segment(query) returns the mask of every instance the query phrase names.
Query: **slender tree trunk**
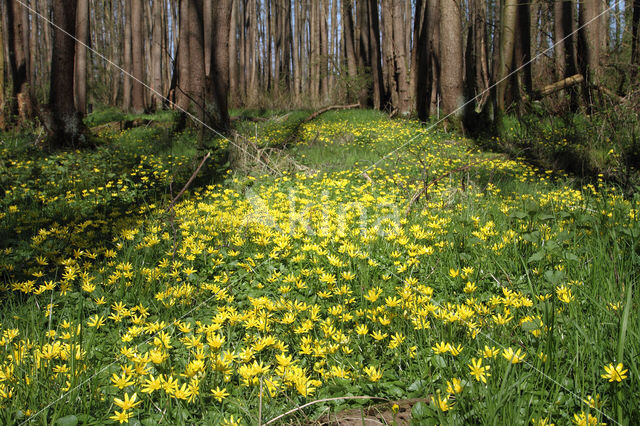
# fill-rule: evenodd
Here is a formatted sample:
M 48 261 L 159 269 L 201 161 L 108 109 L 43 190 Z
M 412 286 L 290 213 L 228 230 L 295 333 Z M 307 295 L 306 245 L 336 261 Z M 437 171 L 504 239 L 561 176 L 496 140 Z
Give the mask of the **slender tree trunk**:
M 4 42 L 5 16 L 4 9 L 7 5 L 0 5 L 0 131 L 5 131 L 7 122 L 6 118 L 5 101 L 6 97 L 5 76 L 5 46 Z
M 370 0 L 368 11 L 369 13 L 369 31 L 370 33 L 369 38 L 371 45 L 371 68 L 373 79 L 373 101 L 375 109 L 382 109 L 382 108 L 386 102 L 382 78 L 381 56 L 380 41 L 379 18 L 377 3 L 377 0 Z
M 383 59 L 382 64 L 384 91 L 390 96 L 391 104 L 395 107 L 399 107 L 399 101 L 397 71 L 396 63 L 397 59 L 396 53 L 394 50 L 394 32 L 393 11 L 394 3 L 402 0 L 390 0 L 381 2 L 381 8 L 382 12 L 381 16 L 382 26 L 382 57 Z
M 190 101 L 188 93 L 190 90 L 190 69 L 189 65 L 190 59 L 189 35 L 190 31 L 189 18 L 189 0 L 179 0 L 179 34 L 177 58 L 177 67 L 178 75 L 176 91 L 176 102 L 179 109 L 184 110 L 189 110 Z
M 632 34 L 631 57 L 631 63 L 636 65 L 640 65 L 640 0 L 633 0 L 632 28 Z M 635 74 L 637 75 L 637 70 Z
M 143 5 L 142 0 L 131 0 L 131 33 L 132 65 L 132 72 L 134 79 L 132 83 L 131 102 L 132 111 L 135 113 L 143 113 L 145 108 L 144 99 L 144 87 L 142 83 L 144 80 L 144 48 L 143 31 L 144 27 L 143 12 Z
M 77 35 L 75 70 L 74 78 L 75 82 L 75 104 L 77 111 L 84 115 L 87 110 L 87 74 L 88 52 L 87 46 L 89 43 L 89 31 L 90 27 L 89 8 L 89 0 L 77 0 L 77 20 L 76 27 Z
M 7 33 L 8 37 L 7 41 L 9 48 L 9 61 L 13 87 L 12 94 L 15 100 L 11 105 L 12 114 L 17 115 L 19 124 L 25 123 L 33 117 L 33 102 L 30 91 L 30 85 L 28 69 L 28 57 L 26 49 L 28 45 L 23 26 L 25 21 L 24 16 L 26 10 L 16 0 L 10 0 L 6 2 L 7 10 L 7 21 L 8 29 Z
M 84 142 L 84 129 L 82 121 L 82 116 L 76 109 L 74 103 L 74 96 L 73 79 L 68 77 L 74 74 L 75 40 L 67 35 L 75 36 L 76 20 L 76 1 L 53 0 L 53 21 L 56 26 L 53 32 L 53 47 L 49 106 L 52 115 L 51 132 L 49 143 L 51 147 L 76 146 Z
M 352 5 L 352 0 L 341 0 L 342 11 L 341 16 L 342 16 L 344 47 L 344 54 L 346 57 L 348 76 L 347 83 L 347 97 L 349 102 L 353 100 L 353 95 L 356 91 L 358 71 L 356 59 L 354 39 L 354 27 Z
M 591 87 L 600 83 L 600 71 L 599 67 L 600 55 L 600 46 L 599 23 L 597 17 L 600 9 L 599 0 L 584 0 L 581 4 L 579 10 L 579 21 L 580 30 L 578 34 L 578 62 L 581 73 L 585 76 L 583 95 L 585 103 L 590 111 L 593 104 Z
M 505 96 L 508 83 L 507 75 L 509 74 L 509 68 L 512 63 L 513 58 L 515 35 L 515 27 L 517 19 L 517 0 L 505 0 L 503 5 L 500 37 L 499 60 L 499 66 L 497 76 L 497 106 L 500 111 L 504 111 L 506 102 Z
M 409 85 L 407 67 L 407 54 L 405 49 L 406 39 L 406 24 L 404 21 L 404 14 L 402 0 L 394 0 L 393 9 L 393 40 L 394 52 L 397 75 L 397 80 L 398 108 L 400 113 L 404 115 L 409 112 Z
M 233 0 L 231 2 L 231 12 L 229 34 L 229 88 L 230 98 L 232 106 L 236 105 L 238 94 L 238 62 L 237 39 L 237 20 L 238 6 L 237 1 Z
M 462 112 L 457 109 L 464 103 L 463 90 L 463 72 L 462 27 L 461 6 L 458 0 L 441 0 L 440 5 L 441 16 L 440 21 L 440 38 L 441 70 L 440 84 L 441 88 L 443 113 L 446 114 L 454 113 L 454 117 L 460 117 Z
M 228 101 L 229 85 L 229 37 L 231 25 L 231 17 L 233 0 L 219 0 L 214 3 L 212 19 L 212 35 L 211 74 L 209 78 L 209 86 L 213 91 L 213 96 L 209 105 L 208 104 L 211 117 L 210 125 L 220 131 L 226 131 L 229 127 Z
M 123 0 L 121 4 L 121 10 L 124 10 L 124 30 L 123 53 L 124 56 L 123 61 L 124 68 L 127 73 L 123 75 L 123 109 L 127 111 L 131 109 L 132 103 L 132 81 L 129 74 L 132 74 L 133 69 L 132 64 L 132 7 L 132 2 L 129 0 Z
M 37 41 L 38 29 L 38 22 L 39 18 L 32 14 L 28 20 L 29 25 L 28 29 L 29 51 L 30 80 L 31 84 L 31 93 L 33 98 L 37 100 L 36 89 L 41 86 L 38 85 L 38 78 L 37 55 L 36 57 L 38 40 Z M 29 5 L 31 8 L 37 11 L 37 0 L 30 0 Z M 27 17 L 29 18 L 30 13 L 27 13 Z
M 189 74 L 189 83 L 187 91 L 191 104 L 190 110 L 202 121 L 206 121 L 205 112 L 205 79 L 204 46 L 203 17 L 202 14 L 203 8 L 202 0 L 187 0 L 188 4 L 188 12 L 187 19 L 188 33 L 189 59 L 187 67 Z
M 162 27 L 162 8 L 163 2 L 159 0 L 152 1 L 152 33 L 151 62 L 152 70 L 151 87 L 153 92 L 151 97 L 152 101 L 151 104 L 154 110 L 158 110 L 162 107 L 163 101 L 159 94 L 163 93 L 163 35 L 164 27 Z
M 427 2 L 428 6 L 428 27 L 430 32 L 428 38 L 430 44 L 429 57 L 431 73 L 431 86 L 430 91 L 431 97 L 428 112 L 429 116 L 435 112 L 439 115 L 441 90 L 441 61 L 440 40 L 441 36 L 440 31 L 440 19 L 441 21 L 440 4 L 441 0 L 433 0 Z
M 210 77 L 210 69 L 212 62 L 212 56 L 213 48 L 212 50 L 213 36 L 213 3 L 219 0 L 202 0 L 202 12 L 204 48 L 204 53 L 205 75 Z

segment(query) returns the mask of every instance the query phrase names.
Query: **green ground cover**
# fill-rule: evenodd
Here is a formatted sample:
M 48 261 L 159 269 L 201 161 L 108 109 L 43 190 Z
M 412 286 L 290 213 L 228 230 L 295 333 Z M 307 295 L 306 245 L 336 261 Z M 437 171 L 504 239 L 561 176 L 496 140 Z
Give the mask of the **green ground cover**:
M 638 220 L 640 201 L 599 180 L 584 185 L 567 174 L 539 170 L 524 161 L 478 150 L 470 141 L 368 111 L 329 112 L 304 126 L 286 150 L 305 172 L 277 174 L 220 172 L 225 162 L 221 151 L 172 211 L 165 209 L 198 164 L 192 134 L 170 139 L 162 127 L 149 126 L 122 131 L 104 130 L 104 143 L 94 150 L 45 154 L 8 135 L 2 139 L 0 221 L 0 407 L 1 423 L 101 424 L 108 422 L 139 424 L 263 424 L 305 403 L 331 398 L 279 419 L 278 423 L 305 424 L 328 412 L 375 401 L 349 398 L 367 396 L 392 400 L 425 398 L 411 409 L 414 424 L 632 424 L 640 422 L 638 279 L 640 226 Z M 260 146 L 279 145 L 304 114 L 297 113 L 259 123 L 241 124 L 240 130 Z

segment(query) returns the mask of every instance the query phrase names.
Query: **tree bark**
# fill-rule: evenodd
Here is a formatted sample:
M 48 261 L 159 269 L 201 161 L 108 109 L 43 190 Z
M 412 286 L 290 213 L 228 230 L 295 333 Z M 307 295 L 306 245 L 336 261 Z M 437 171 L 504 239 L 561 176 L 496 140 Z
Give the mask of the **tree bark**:
M 633 0 L 632 28 L 632 34 L 631 57 L 631 63 L 636 65 L 640 65 L 640 0 Z M 635 73 L 637 76 L 637 71 Z
M 5 101 L 6 97 L 5 76 L 5 55 L 4 32 L 5 27 L 4 12 L 4 7 L 0 4 L 0 131 L 5 131 L 7 122 L 6 118 Z
M 507 76 L 513 60 L 514 45 L 515 39 L 515 27 L 517 19 L 517 0 L 505 0 L 502 11 L 502 15 L 500 36 L 499 57 L 499 66 L 497 74 L 497 85 L 496 89 L 497 105 L 499 111 L 504 111 L 506 102 L 506 91 L 508 84 Z
M 162 6 L 163 2 L 159 0 L 152 1 L 152 16 L 151 57 L 151 86 L 152 90 L 151 97 L 151 108 L 156 111 L 162 108 L 163 100 L 162 96 L 163 90 L 163 37 L 164 27 L 162 27 Z
M 457 0 L 441 0 L 440 38 L 441 70 L 441 75 L 440 80 L 443 114 L 454 114 L 454 118 L 460 117 L 462 112 L 458 108 L 464 103 L 463 90 L 463 70 L 462 31 L 461 6 Z
M 371 69 L 373 80 L 373 103 L 375 109 L 382 109 L 382 108 L 386 102 L 382 78 L 381 56 L 380 41 L 379 18 L 377 3 L 377 0 L 369 0 L 370 4 L 368 9 L 369 17 L 369 40 L 371 44 L 370 48 L 371 56 Z
M 11 104 L 11 113 L 18 116 L 18 124 L 25 123 L 33 117 L 33 102 L 30 90 L 30 83 L 28 69 L 28 57 L 26 49 L 28 42 L 25 38 L 24 26 L 26 10 L 16 0 L 11 0 L 6 3 L 7 9 L 7 24 L 8 26 L 7 37 L 10 71 L 12 79 L 12 95 L 14 100 Z
M 88 51 L 87 47 L 89 43 L 90 20 L 89 13 L 89 0 L 77 0 L 77 7 L 76 26 L 77 32 L 76 55 L 74 81 L 75 79 L 75 104 L 77 111 L 84 115 L 87 111 L 87 73 Z
M 131 0 L 131 38 L 133 82 L 132 81 L 131 107 L 134 113 L 143 113 L 145 108 L 144 97 L 144 88 L 143 84 L 144 80 L 144 49 L 143 32 L 144 26 L 143 15 L 143 5 L 142 0 Z
M 236 105 L 238 94 L 238 62 L 237 39 L 237 20 L 238 8 L 237 1 L 231 0 L 231 12 L 229 32 L 229 50 L 228 54 L 229 58 L 229 93 L 232 106 Z
M 397 107 L 402 115 L 409 113 L 409 87 L 407 67 L 407 54 L 405 50 L 406 37 L 405 32 L 406 32 L 404 19 L 403 0 L 394 0 L 393 5 L 393 41 L 394 53 L 397 77 L 397 90 L 398 102 Z
M 68 77 L 74 74 L 75 40 L 67 35 L 75 36 L 76 20 L 76 1 L 53 0 L 53 20 L 55 27 L 53 33 L 53 46 L 49 106 L 51 113 L 51 133 L 49 139 L 49 145 L 54 148 L 69 146 L 76 146 L 85 142 L 84 129 L 81 114 L 76 110 L 74 102 L 74 94 L 73 79 Z
M 123 76 L 123 104 L 122 106 L 125 111 L 130 111 L 132 104 L 132 80 L 130 76 L 132 73 L 132 47 L 131 43 L 132 31 L 132 2 L 128 0 L 123 0 L 121 4 L 121 10 L 124 10 L 124 18 L 123 63 L 123 67 L 126 72 Z
M 212 20 L 213 26 L 212 36 L 211 70 L 209 87 L 213 89 L 213 95 L 208 104 L 209 115 L 211 116 L 211 120 L 209 124 L 218 131 L 225 131 L 229 129 L 228 99 L 230 74 L 229 73 L 229 42 L 230 26 L 233 0 L 219 0 L 214 3 Z
M 354 27 L 352 5 L 352 0 L 341 0 L 341 12 L 343 28 L 344 54 L 346 58 L 348 79 L 347 77 L 347 98 L 350 102 L 353 98 L 354 90 L 357 85 L 357 76 L 358 72 L 356 59 L 354 39 Z

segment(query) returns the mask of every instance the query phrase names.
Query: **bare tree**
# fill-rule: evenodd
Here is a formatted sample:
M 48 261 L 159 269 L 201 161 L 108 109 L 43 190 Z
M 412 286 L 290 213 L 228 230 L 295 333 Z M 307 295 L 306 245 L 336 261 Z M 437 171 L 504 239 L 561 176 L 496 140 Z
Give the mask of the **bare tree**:
M 4 18 L 4 9 L 3 5 L 0 5 L 0 130 L 5 130 L 6 128 L 5 94 L 6 87 L 5 86 L 5 55 L 4 32 L 5 25 Z
M 156 94 L 163 93 L 163 55 L 164 39 L 163 35 L 164 29 L 162 26 L 162 10 L 163 2 L 158 0 L 152 1 L 152 13 L 153 17 L 152 21 L 151 54 L 151 88 L 153 89 L 152 100 L 152 106 L 155 111 L 162 107 L 162 99 Z
M 508 85 L 507 77 L 512 63 L 513 57 L 515 38 L 515 29 L 517 14 L 517 0 L 505 0 L 502 9 L 502 14 L 500 34 L 499 57 L 497 76 L 496 98 L 498 110 L 504 111 L 506 102 L 505 96 Z
M 462 25 L 461 6 L 458 0 L 440 0 L 440 43 L 441 65 L 441 74 L 440 81 L 443 111 L 444 114 L 455 113 L 455 116 L 460 116 L 462 112 L 457 109 L 464 103 L 463 92 L 463 80 Z
M 132 60 L 132 72 L 134 79 L 132 83 L 131 107 L 133 112 L 138 113 L 142 113 L 145 108 L 144 96 L 145 90 L 143 85 L 144 79 L 144 45 L 143 32 L 144 26 L 143 15 L 144 17 L 142 0 L 131 0 L 131 38 Z
M 76 32 L 76 36 L 78 40 L 76 44 L 75 72 L 74 76 L 75 92 L 75 105 L 77 110 L 82 114 L 86 114 L 87 108 L 87 64 L 88 60 L 87 55 L 88 51 L 86 47 L 89 43 L 90 20 L 89 13 L 89 0 L 77 0 Z
M 81 114 L 75 109 L 73 79 L 68 77 L 73 75 L 74 71 L 75 42 L 76 14 L 77 5 L 76 1 L 53 0 L 53 21 L 55 25 L 53 33 L 53 44 L 49 108 L 51 112 L 51 120 L 49 145 L 54 148 L 69 146 L 76 146 L 85 142 L 84 127 Z
M 405 114 L 409 112 L 409 86 L 407 66 L 406 37 L 406 22 L 405 13 L 403 5 L 403 0 L 393 0 L 393 41 L 394 61 L 397 79 L 397 93 L 398 101 L 397 106 L 401 114 Z M 407 13 L 407 17 L 411 15 Z
M 6 4 L 8 32 L 7 30 L 7 37 L 10 72 L 13 86 L 12 93 L 14 99 L 11 103 L 11 112 L 18 115 L 19 123 L 23 123 L 32 118 L 33 114 L 33 102 L 30 89 L 30 79 L 27 50 L 28 40 L 25 36 L 24 26 L 26 21 L 25 17 L 27 12 L 23 6 L 15 0 L 9 0 Z

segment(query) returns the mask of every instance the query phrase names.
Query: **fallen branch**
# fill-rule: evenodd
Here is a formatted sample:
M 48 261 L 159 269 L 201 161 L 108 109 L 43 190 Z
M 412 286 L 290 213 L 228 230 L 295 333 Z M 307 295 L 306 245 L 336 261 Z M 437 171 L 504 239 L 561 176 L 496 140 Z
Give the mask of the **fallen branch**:
M 572 86 L 584 82 L 584 78 L 582 74 L 576 74 L 566 78 L 552 84 L 546 86 L 539 90 L 534 92 L 534 99 L 540 99 L 543 97 Z
M 197 168 L 194 172 L 181 190 L 171 202 L 169 206 L 167 207 L 166 211 L 170 211 L 183 194 L 191 184 L 197 175 L 207 159 L 211 156 L 210 151 L 202 160 Z

